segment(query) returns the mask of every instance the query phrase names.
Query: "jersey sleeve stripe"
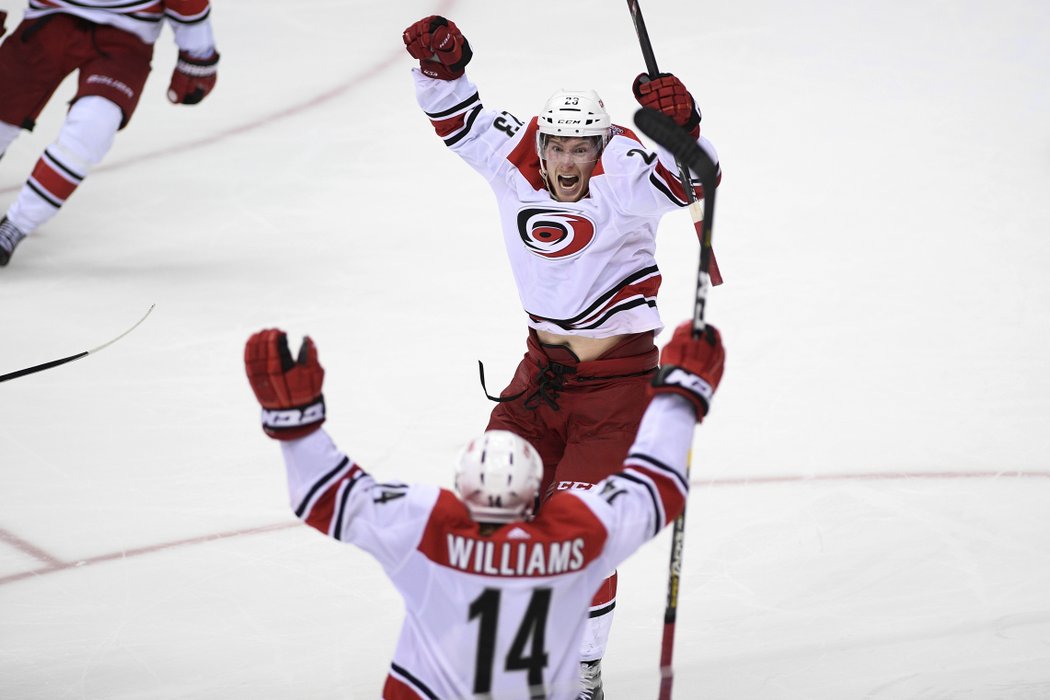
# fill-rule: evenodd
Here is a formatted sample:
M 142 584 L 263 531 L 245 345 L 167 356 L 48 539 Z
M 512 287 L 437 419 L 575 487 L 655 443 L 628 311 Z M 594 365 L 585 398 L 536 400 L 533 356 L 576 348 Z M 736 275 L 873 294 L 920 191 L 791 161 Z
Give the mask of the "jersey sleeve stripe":
M 685 200 L 674 192 L 674 188 L 670 186 L 659 178 L 656 173 L 650 174 L 650 180 L 654 187 L 663 194 L 673 203 L 678 206 L 682 207 L 688 204 Z M 678 189 L 684 196 L 684 191 L 679 185 Z
M 331 529 L 331 536 L 338 541 L 342 541 L 343 531 L 343 526 L 347 504 L 350 494 L 357 483 L 365 475 L 362 470 L 358 469 L 353 472 L 348 481 L 343 481 L 340 486 L 340 493 L 338 498 L 339 504 L 338 510 Z
M 392 661 L 391 665 L 392 675 L 398 680 L 409 683 L 413 689 L 422 694 L 430 700 L 439 700 L 438 696 L 425 684 L 406 669 Z
M 314 496 L 341 472 L 344 470 L 350 461 L 348 457 L 344 456 L 337 466 L 321 477 L 309 490 L 295 511 L 297 517 L 302 518 Z
M 466 122 L 462 129 L 453 136 L 449 136 L 444 139 L 445 145 L 449 147 L 453 146 L 468 135 L 472 127 L 478 116 L 482 111 L 482 107 L 480 104 L 467 115 Z
M 425 112 L 428 118 L 434 121 L 439 121 L 461 113 L 464 113 L 475 104 L 480 104 L 479 92 L 475 92 L 473 95 L 452 107 L 438 112 Z
M 637 452 L 629 454 L 624 466 L 634 466 L 640 463 L 644 463 L 644 466 L 663 472 L 665 476 L 671 477 L 678 482 L 680 490 L 684 493 L 688 493 L 689 487 L 688 482 L 680 470 L 675 469 L 664 463 L 646 454 Z
M 301 517 L 306 524 L 338 540 L 342 533 L 342 522 L 346 501 L 349 497 L 350 493 L 366 474 L 361 468 L 354 464 L 349 471 L 333 482 L 319 494 L 318 498 L 309 506 Z
M 618 473 L 617 477 L 624 480 L 632 482 L 644 488 L 647 492 L 650 498 L 654 510 L 653 529 L 651 537 L 655 537 L 666 522 L 661 500 L 655 487 L 651 481 L 640 474 L 636 472 L 628 471 Z
M 646 467 L 637 465 L 624 470 L 628 473 L 643 480 L 650 485 L 657 495 L 660 504 L 659 515 L 661 519 L 656 525 L 657 531 L 680 514 L 685 506 L 685 499 L 688 492 L 683 490 L 675 480 L 667 478 L 665 474 L 654 471 Z

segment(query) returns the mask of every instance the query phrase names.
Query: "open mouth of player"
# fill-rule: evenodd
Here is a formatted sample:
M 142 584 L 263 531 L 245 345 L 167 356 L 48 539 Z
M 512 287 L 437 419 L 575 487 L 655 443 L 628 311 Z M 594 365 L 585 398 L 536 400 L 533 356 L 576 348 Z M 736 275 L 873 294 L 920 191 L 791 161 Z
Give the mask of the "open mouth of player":
M 559 175 L 557 177 L 559 186 L 567 190 L 573 189 L 580 183 L 580 176 L 573 176 Z

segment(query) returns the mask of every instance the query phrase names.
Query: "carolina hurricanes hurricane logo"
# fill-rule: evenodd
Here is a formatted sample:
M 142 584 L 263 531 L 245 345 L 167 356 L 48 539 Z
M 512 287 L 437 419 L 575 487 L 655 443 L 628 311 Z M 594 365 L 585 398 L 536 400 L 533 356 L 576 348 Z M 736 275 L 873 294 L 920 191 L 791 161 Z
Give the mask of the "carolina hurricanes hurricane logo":
M 518 213 L 517 224 L 520 237 L 527 248 L 534 254 L 548 258 L 567 258 L 580 254 L 592 241 L 595 234 L 595 225 L 591 220 L 578 213 L 561 210 L 538 208 L 525 208 Z

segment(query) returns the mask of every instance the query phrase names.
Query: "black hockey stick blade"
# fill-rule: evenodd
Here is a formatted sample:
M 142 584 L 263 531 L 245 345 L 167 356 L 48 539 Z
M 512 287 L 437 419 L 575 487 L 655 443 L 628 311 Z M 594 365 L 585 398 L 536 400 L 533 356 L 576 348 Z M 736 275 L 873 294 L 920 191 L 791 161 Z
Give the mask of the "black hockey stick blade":
M 154 303 L 137 322 L 118 336 L 97 347 L 68 356 L 5 374 L 0 375 L 0 382 L 6 381 L 42 371 L 75 361 L 93 353 L 97 352 L 114 343 L 130 333 L 142 323 L 149 315 L 155 307 Z

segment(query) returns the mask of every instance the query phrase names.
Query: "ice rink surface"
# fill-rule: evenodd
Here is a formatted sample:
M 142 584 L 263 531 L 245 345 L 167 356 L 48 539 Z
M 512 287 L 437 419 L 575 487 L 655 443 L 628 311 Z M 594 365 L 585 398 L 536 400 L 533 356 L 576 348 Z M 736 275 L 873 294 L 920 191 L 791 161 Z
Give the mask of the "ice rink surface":
M 476 50 L 469 71 L 486 103 L 528 118 L 556 88 L 595 87 L 618 123 L 632 125 L 631 80 L 644 68 L 625 3 L 536 1 L 528 3 L 216 0 L 213 16 L 222 59 L 217 90 L 197 107 L 173 107 L 163 98 L 176 51 L 165 29 L 140 109 L 109 155 L 54 220 L 25 240 L 0 276 L 0 374 L 97 346 L 157 305 L 141 328 L 108 349 L 66 366 L 0 385 L 0 699 L 376 699 L 402 616 L 400 600 L 371 559 L 298 525 L 287 506 L 279 449 L 261 434 L 240 354 L 250 332 L 274 325 L 316 339 L 327 373 L 328 428 L 343 448 L 377 476 L 449 485 L 458 446 L 483 428 L 491 406 L 478 387 L 476 360 L 484 360 L 491 388 L 503 386 L 522 353 L 525 328 L 487 185 L 441 145 L 416 105 L 400 33 L 411 21 L 438 11 L 458 22 Z M 711 292 L 707 318 L 723 330 L 728 354 L 726 377 L 695 446 L 675 662 L 677 700 L 1033 700 L 1050 698 L 1050 188 L 1050 6 L 1041 0 L 876 2 L 650 2 L 642 5 L 660 67 L 679 74 L 697 97 L 724 168 L 714 242 L 726 283 Z M 666 533 L 626 563 L 604 675 L 608 700 L 655 699 L 668 544 Z M 669 327 L 691 314 L 697 247 L 688 213 L 667 216 L 660 231 L 661 310 Z M 32 132 L 16 141 L 0 164 L 0 207 L 7 208 L 42 149 L 54 139 L 74 84 L 66 83 Z M 1 0 L 14 26 L 23 4 Z

